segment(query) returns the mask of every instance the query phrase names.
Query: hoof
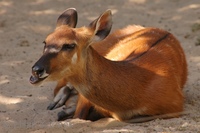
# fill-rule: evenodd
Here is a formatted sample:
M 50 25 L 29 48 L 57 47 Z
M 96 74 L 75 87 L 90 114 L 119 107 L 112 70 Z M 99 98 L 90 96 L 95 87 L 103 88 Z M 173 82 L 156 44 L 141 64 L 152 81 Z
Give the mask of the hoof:
M 58 113 L 57 116 L 57 121 L 61 121 L 72 118 L 73 116 L 68 114 L 64 111 L 62 111 Z
M 56 103 L 50 103 L 48 107 L 47 106 L 47 110 L 52 110 L 56 108 L 54 107 L 58 104 Z

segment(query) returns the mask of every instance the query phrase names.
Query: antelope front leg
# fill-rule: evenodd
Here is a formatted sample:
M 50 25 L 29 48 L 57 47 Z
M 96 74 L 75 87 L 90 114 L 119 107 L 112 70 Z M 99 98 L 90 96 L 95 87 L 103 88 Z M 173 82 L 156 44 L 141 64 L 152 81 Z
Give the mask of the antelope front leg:
M 87 118 L 89 114 L 90 109 L 92 106 L 90 102 L 84 97 L 80 94 L 79 93 L 78 102 L 76 108 L 75 114 L 74 114 L 73 118 L 74 118 L 85 119 L 83 120 L 87 119 Z
M 74 89 L 73 86 L 72 86 L 68 83 L 66 86 L 66 82 L 63 78 L 63 80 L 60 80 L 57 85 L 55 89 L 54 90 L 54 99 L 52 103 L 51 102 L 47 108 L 48 110 L 52 110 L 60 107 L 63 106 L 69 97 L 71 93 L 72 90 Z
M 52 110 L 60 107 L 64 105 L 68 98 L 71 92 L 71 90 L 68 86 L 64 86 L 64 88 L 63 86 L 55 97 L 54 96 L 53 102 L 51 102 L 47 108 L 48 110 Z
M 78 94 L 76 90 L 74 88 L 71 92 L 69 97 L 65 103 L 65 106 L 61 112 L 59 112 L 57 116 L 58 116 L 58 119 L 56 120 L 61 121 L 67 119 L 72 118 L 75 112 L 77 104 L 78 98 Z

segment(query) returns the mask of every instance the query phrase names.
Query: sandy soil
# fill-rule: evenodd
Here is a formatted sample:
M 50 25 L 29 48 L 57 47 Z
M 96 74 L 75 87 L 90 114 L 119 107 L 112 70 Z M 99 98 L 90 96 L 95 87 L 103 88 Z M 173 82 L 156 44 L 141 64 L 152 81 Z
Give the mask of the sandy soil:
M 77 132 L 119 132 L 123 133 L 132 132 L 138 133 L 155 132 L 183 132 L 187 133 L 192 132 L 200 132 L 200 57 L 200 29 L 200 0 L 194 0 L 126 0 L 122 1 L 118 0 L 109 0 L 105 1 L 95 0 L 86 0 L 82 1 L 74 0 L 59 0 L 55 1 L 45 0 L 0 0 L 0 133 L 26 133 L 24 132 L 36 133 Z M 40 86 L 34 86 L 29 83 L 29 79 L 31 72 L 31 68 L 34 62 L 39 58 L 42 53 L 43 45 L 42 43 L 47 34 L 51 32 L 55 27 L 56 20 L 59 14 L 68 7 L 75 7 L 79 13 L 79 19 L 78 26 L 86 25 L 95 18 L 102 12 L 107 9 L 112 9 L 113 13 L 113 29 L 121 28 L 130 24 L 138 24 L 151 27 L 157 27 L 165 29 L 173 33 L 180 41 L 185 51 L 187 57 L 189 72 L 188 81 L 184 89 L 185 95 L 185 111 L 189 113 L 179 118 L 164 120 L 156 120 L 144 123 L 134 124 L 129 124 L 115 121 L 114 119 L 102 119 L 96 122 L 85 121 L 76 119 L 57 122 L 57 114 L 62 108 L 51 111 L 46 111 L 48 105 L 53 98 L 53 88 L 56 83 L 46 83 Z

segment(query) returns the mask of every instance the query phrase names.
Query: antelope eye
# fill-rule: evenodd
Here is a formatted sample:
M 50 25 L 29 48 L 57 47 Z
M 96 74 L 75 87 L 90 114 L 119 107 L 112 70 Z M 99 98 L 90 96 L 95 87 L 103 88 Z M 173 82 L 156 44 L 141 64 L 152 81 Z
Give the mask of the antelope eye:
M 65 44 L 62 46 L 62 50 L 71 50 L 75 48 L 76 44 Z

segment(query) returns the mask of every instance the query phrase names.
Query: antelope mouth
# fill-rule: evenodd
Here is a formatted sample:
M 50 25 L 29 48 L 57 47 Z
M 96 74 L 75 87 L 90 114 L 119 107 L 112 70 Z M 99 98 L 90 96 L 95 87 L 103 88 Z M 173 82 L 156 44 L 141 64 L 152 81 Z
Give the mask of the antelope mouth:
M 50 75 L 45 72 L 42 73 L 38 74 L 37 73 L 33 73 L 30 78 L 29 82 L 32 84 L 36 84 L 46 79 L 46 78 Z

